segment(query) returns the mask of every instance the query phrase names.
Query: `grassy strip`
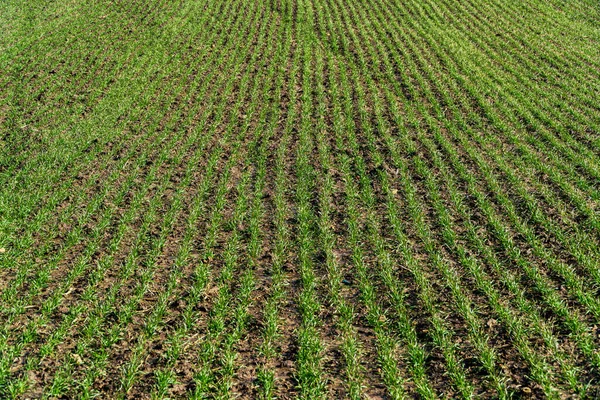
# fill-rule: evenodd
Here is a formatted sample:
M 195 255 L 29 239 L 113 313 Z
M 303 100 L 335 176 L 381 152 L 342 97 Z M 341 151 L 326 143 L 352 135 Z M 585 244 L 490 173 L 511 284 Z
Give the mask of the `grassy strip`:
M 289 253 L 293 247 L 290 228 L 287 222 L 289 215 L 289 206 L 285 196 L 289 192 L 286 160 L 291 140 L 292 130 L 297 117 L 296 107 L 297 101 L 297 90 L 301 53 L 294 44 L 293 33 L 290 27 L 288 33 L 290 41 L 286 41 L 288 47 L 286 52 L 289 56 L 287 68 L 289 81 L 285 88 L 288 93 L 287 113 L 280 143 L 276 151 L 274 192 L 274 208 L 273 223 L 275 231 L 274 248 L 272 259 L 272 283 L 270 295 L 266 300 L 263 310 L 263 318 L 262 341 L 259 348 L 259 353 L 263 359 L 257 370 L 257 377 L 258 391 L 260 398 L 269 400 L 277 398 L 277 387 L 276 374 L 272 367 L 276 360 L 282 356 L 278 343 L 281 337 L 280 314 L 282 304 L 287 294 L 286 287 L 289 283 L 284 268 L 289 259 Z M 290 3 L 285 2 L 286 9 L 282 10 L 282 17 L 290 14 Z
M 319 329 L 321 325 L 319 317 L 322 306 L 318 297 L 317 290 L 318 283 L 313 260 L 315 248 L 315 213 L 312 206 L 315 174 L 311 158 L 315 146 L 311 138 L 313 107 L 311 73 L 314 63 L 314 45 L 310 39 L 309 31 L 304 23 L 299 23 L 298 28 L 302 45 L 298 51 L 302 52 L 301 65 L 301 74 L 300 117 L 298 129 L 298 147 L 296 155 L 296 190 L 295 194 L 297 210 L 297 241 L 298 263 L 301 287 L 297 302 L 301 321 L 297 331 L 298 351 L 295 358 L 300 399 L 313 399 L 325 397 L 327 382 L 323 373 L 323 346 Z M 298 21 L 311 21 L 312 11 L 309 5 L 298 2 Z

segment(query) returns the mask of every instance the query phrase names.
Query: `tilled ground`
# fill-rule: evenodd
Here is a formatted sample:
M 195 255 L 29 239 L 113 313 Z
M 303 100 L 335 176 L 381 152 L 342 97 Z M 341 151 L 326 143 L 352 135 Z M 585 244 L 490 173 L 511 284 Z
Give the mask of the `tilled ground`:
M 600 145 L 600 13 L 593 2 L 444 1 L 230 0 L 51 2 L 4 2 L 0 11 L 0 181 L 0 398 L 439 398 L 595 398 L 600 396 L 600 245 Z

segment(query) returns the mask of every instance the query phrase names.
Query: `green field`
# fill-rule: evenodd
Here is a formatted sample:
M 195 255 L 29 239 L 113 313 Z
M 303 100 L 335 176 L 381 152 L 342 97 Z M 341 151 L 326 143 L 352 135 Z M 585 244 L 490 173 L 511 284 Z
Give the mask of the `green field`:
M 600 4 L 595 0 L 68 0 L 1 0 L 0 5 L 0 399 L 225 399 L 600 398 Z

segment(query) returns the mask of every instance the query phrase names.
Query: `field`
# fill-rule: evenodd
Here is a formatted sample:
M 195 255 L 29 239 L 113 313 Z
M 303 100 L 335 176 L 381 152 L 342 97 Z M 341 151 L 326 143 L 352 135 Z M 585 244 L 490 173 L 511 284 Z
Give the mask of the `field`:
M 600 5 L 594 0 L 158 0 L 28 1 L 0 1 L 0 399 L 352 398 L 600 398 Z

